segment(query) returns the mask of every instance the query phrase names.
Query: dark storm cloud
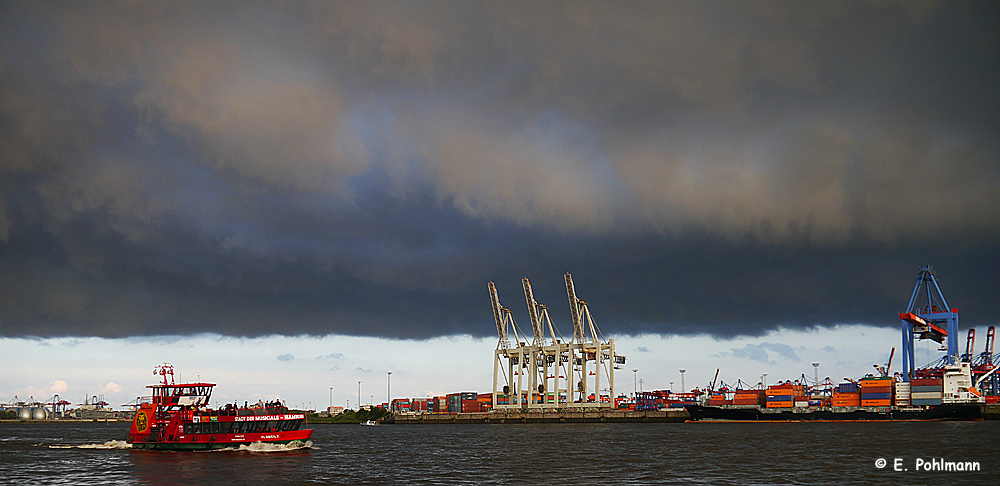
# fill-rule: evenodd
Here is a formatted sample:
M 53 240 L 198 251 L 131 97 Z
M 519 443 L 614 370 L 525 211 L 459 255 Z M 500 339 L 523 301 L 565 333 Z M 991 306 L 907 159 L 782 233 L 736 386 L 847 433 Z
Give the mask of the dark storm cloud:
M 521 310 L 520 278 L 528 276 L 557 321 L 566 322 L 561 274 L 570 270 L 604 332 L 757 335 L 771 329 L 849 323 L 894 324 L 893 313 L 905 306 L 919 263 L 935 263 L 946 294 L 963 312 L 963 324 L 992 324 L 990 308 L 1000 272 L 1000 168 L 998 164 L 998 7 L 989 3 L 886 2 L 629 4 L 588 2 L 521 4 L 395 2 L 211 5 L 126 3 L 6 4 L 0 34 L 0 320 L 3 335 L 140 335 L 209 332 L 243 336 L 338 333 L 413 338 L 464 333 L 487 336 L 493 329 L 484 283 L 495 280 L 504 305 Z

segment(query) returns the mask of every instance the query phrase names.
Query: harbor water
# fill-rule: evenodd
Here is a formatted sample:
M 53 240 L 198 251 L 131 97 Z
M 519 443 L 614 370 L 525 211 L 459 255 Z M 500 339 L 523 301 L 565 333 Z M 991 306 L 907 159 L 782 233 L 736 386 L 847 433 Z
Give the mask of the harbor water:
M 973 422 L 553 424 L 525 424 L 385 425 L 377 427 L 317 424 L 310 447 L 196 452 L 153 452 L 132 450 L 121 440 L 127 431 L 127 423 L 0 423 L 0 484 L 65 485 L 188 485 L 435 484 L 707 484 L 712 485 L 779 484 L 997 484 L 1000 471 L 1000 421 Z M 938 463 L 964 468 L 976 463 L 978 471 L 934 470 Z

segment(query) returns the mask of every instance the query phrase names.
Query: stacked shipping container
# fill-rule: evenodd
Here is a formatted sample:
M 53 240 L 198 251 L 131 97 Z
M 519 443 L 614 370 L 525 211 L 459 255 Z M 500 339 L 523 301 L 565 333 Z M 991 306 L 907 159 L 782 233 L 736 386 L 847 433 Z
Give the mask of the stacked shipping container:
M 915 406 L 922 405 L 938 405 L 942 404 L 943 388 L 943 382 L 942 378 L 913 378 L 910 383 L 910 403 Z
M 787 383 L 769 386 L 766 392 L 766 408 L 789 408 L 797 406 L 808 406 L 808 399 L 805 395 L 805 389 L 804 385 L 787 382 Z M 796 405 L 797 402 L 802 405 Z
M 410 412 L 428 412 L 428 398 L 414 398 L 410 400 Z
M 713 406 L 732 405 L 733 401 L 726 398 L 725 394 L 713 394 L 709 396 L 708 403 L 709 406 Z
M 737 390 L 733 399 L 733 405 L 748 405 L 759 406 L 766 405 L 766 394 L 765 390 L 759 389 L 748 389 L 744 390 Z
M 889 377 L 867 377 L 862 379 L 860 384 L 861 402 L 861 406 L 866 407 L 887 407 L 892 405 L 893 380 Z
M 831 406 L 836 407 L 861 407 L 861 395 L 855 382 L 840 383 L 837 388 L 833 391 L 831 402 Z
M 911 384 L 907 382 L 895 382 L 895 395 L 894 397 L 895 405 L 900 406 L 909 406 L 911 403 Z

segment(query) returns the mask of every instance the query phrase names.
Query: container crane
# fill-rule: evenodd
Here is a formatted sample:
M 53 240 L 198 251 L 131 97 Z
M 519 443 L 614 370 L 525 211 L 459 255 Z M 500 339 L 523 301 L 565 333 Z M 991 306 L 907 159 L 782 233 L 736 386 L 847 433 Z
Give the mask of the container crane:
M 973 354 L 975 337 L 975 328 L 970 328 L 968 332 L 967 339 L 966 353 L 961 356 L 961 362 L 971 362 L 973 358 Z
M 930 339 L 940 343 L 947 342 L 945 360 L 947 364 L 952 365 L 958 361 L 958 309 L 949 307 L 938 284 L 933 268 L 929 265 L 922 265 L 920 269 L 910 300 L 905 312 L 899 313 L 901 321 L 902 335 L 903 381 L 908 382 L 913 378 L 916 370 L 914 348 L 915 339 Z
M 873 365 L 880 374 L 880 376 L 885 377 L 889 375 L 894 354 L 895 348 L 893 347 L 890 353 L 889 358 L 884 368 L 878 365 Z
M 971 364 L 973 376 L 980 375 L 984 376 L 996 368 L 996 363 L 997 359 L 994 355 L 994 346 L 995 326 L 990 326 L 987 331 L 984 351 L 973 358 Z M 980 381 L 981 386 L 980 390 L 991 396 L 1000 395 L 1000 385 L 997 374 L 994 373 L 988 380 L 981 378 Z
M 605 341 L 594 321 L 585 301 L 577 298 L 571 275 L 567 273 L 565 279 L 574 331 L 571 340 L 565 340 L 551 319 L 546 306 L 536 301 L 528 278 L 521 279 L 533 335 L 529 338 L 518 329 L 508 309 L 500 305 L 495 285 L 489 282 L 490 296 L 499 340 L 495 351 L 494 376 L 494 408 L 498 410 L 515 408 L 526 409 L 541 409 L 567 407 L 613 407 L 614 384 L 614 371 L 624 364 L 626 358 L 615 353 L 613 339 Z M 514 332 L 516 343 L 509 343 L 508 329 Z M 602 401 L 601 396 L 606 390 L 609 394 L 607 402 Z M 503 383 L 500 370 L 506 370 Z M 602 377 L 606 377 L 607 385 L 602 385 Z M 573 396 L 577 392 L 580 396 L 575 402 Z

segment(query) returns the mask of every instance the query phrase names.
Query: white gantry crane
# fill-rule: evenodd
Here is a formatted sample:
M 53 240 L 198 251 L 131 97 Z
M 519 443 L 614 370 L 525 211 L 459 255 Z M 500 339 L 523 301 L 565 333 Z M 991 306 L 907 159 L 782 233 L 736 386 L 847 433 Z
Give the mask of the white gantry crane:
M 494 409 L 500 410 L 509 409 L 608 408 L 614 407 L 615 386 L 614 371 L 625 365 L 625 356 L 615 354 L 614 339 L 605 340 L 594 321 L 585 301 L 577 298 L 571 275 L 567 272 L 565 280 L 574 332 L 571 340 L 564 339 L 550 318 L 545 305 L 535 301 L 528 278 L 522 280 L 528 312 L 533 334 L 530 340 L 517 326 L 509 310 L 500 304 L 494 283 L 490 282 L 489 287 L 499 339 L 495 352 L 493 397 Z M 516 345 L 512 347 L 509 341 L 508 330 L 513 331 Z

